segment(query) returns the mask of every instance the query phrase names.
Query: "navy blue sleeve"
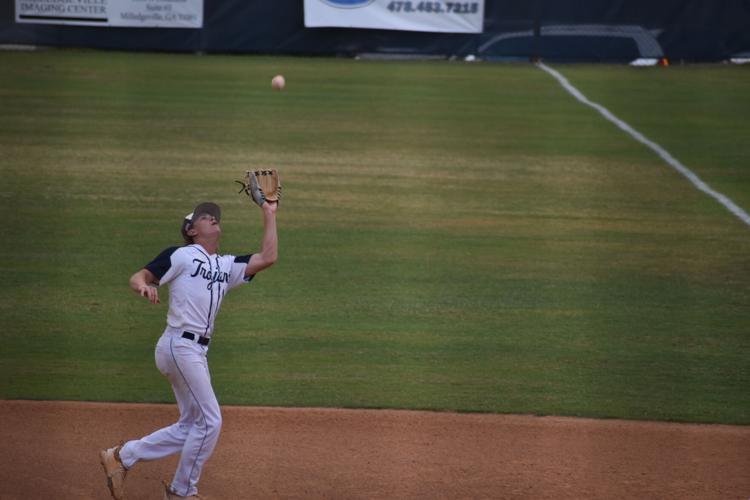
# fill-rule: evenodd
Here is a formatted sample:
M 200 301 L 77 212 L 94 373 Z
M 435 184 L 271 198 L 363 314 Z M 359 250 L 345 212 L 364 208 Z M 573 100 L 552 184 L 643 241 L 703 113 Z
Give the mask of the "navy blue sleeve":
M 236 256 L 234 260 L 234 263 L 244 264 L 247 265 L 252 255 L 253 254 L 247 254 L 249 255 Z M 255 274 L 248 276 L 244 276 L 243 279 L 244 282 L 249 282 L 254 278 Z
M 160 280 L 171 267 L 171 256 L 179 247 L 176 246 L 168 248 L 163 251 L 149 263 L 143 267 L 153 273 L 156 278 Z
M 234 260 L 235 263 L 242 263 L 247 264 L 251 258 L 252 254 L 247 254 L 249 255 L 236 256 Z

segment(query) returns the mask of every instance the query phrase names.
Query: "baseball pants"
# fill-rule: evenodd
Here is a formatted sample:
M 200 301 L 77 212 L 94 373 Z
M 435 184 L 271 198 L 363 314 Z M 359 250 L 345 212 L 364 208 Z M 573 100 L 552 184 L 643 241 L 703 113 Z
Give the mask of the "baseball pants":
M 179 420 L 174 424 L 159 430 L 141 439 L 127 442 L 119 452 L 124 466 L 128 469 L 141 460 L 155 460 L 178 453 L 182 454 L 171 486 L 178 495 L 187 496 L 196 494 L 202 467 L 211 455 L 217 443 L 222 423 L 220 409 L 211 384 L 207 360 L 207 347 L 180 337 L 181 333 L 168 328 L 157 343 L 155 354 L 157 368 L 166 376 L 173 388 L 180 414 Z

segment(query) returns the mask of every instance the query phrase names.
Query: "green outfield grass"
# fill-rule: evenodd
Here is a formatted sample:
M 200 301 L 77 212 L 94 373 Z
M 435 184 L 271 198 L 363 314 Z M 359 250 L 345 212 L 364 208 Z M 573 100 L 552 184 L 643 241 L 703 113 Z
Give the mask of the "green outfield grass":
M 210 353 L 213 382 L 223 404 L 397 408 L 548 414 L 750 424 L 750 229 L 633 140 L 569 96 L 550 76 L 530 65 L 515 65 L 115 53 L 71 50 L 0 54 L 0 161 L 3 222 L 0 342 L 0 398 L 172 402 L 171 389 L 154 368 L 153 347 L 163 328 L 167 306 L 151 306 L 127 289 L 128 277 L 167 246 L 179 243 L 179 220 L 199 201 L 212 199 L 224 207 L 222 252 L 240 254 L 257 249 L 261 233 L 261 213 L 238 195 L 232 181 L 250 167 L 278 167 L 283 175 L 285 199 L 279 212 L 280 262 L 225 300 Z M 576 86 L 667 149 L 716 188 L 750 210 L 750 72 L 747 68 L 706 66 L 639 69 L 604 66 L 564 66 L 559 68 Z M 272 93 L 269 79 L 278 72 L 287 76 L 287 90 Z

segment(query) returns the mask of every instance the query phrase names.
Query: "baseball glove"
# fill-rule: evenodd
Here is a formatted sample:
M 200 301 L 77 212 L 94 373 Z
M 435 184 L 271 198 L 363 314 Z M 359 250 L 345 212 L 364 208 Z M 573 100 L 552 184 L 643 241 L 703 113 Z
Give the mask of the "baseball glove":
M 281 192 L 282 188 L 279 176 L 277 170 L 273 169 L 269 170 L 265 170 L 247 171 L 244 181 L 234 181 L 243 186 L 239 192 L 247 194 L 250 199 L 260 206 L 265 202 L 279 202 L 281 197 Z

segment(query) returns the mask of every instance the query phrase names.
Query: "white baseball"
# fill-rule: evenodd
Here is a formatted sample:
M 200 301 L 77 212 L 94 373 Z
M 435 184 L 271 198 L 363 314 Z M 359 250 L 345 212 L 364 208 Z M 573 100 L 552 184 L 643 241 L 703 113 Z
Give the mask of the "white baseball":
M 283 75 L 277 75 L 272 78 L 271 84 L 273 89 L 276 90 L 282 90 L 285 86 L 285 79 Z

